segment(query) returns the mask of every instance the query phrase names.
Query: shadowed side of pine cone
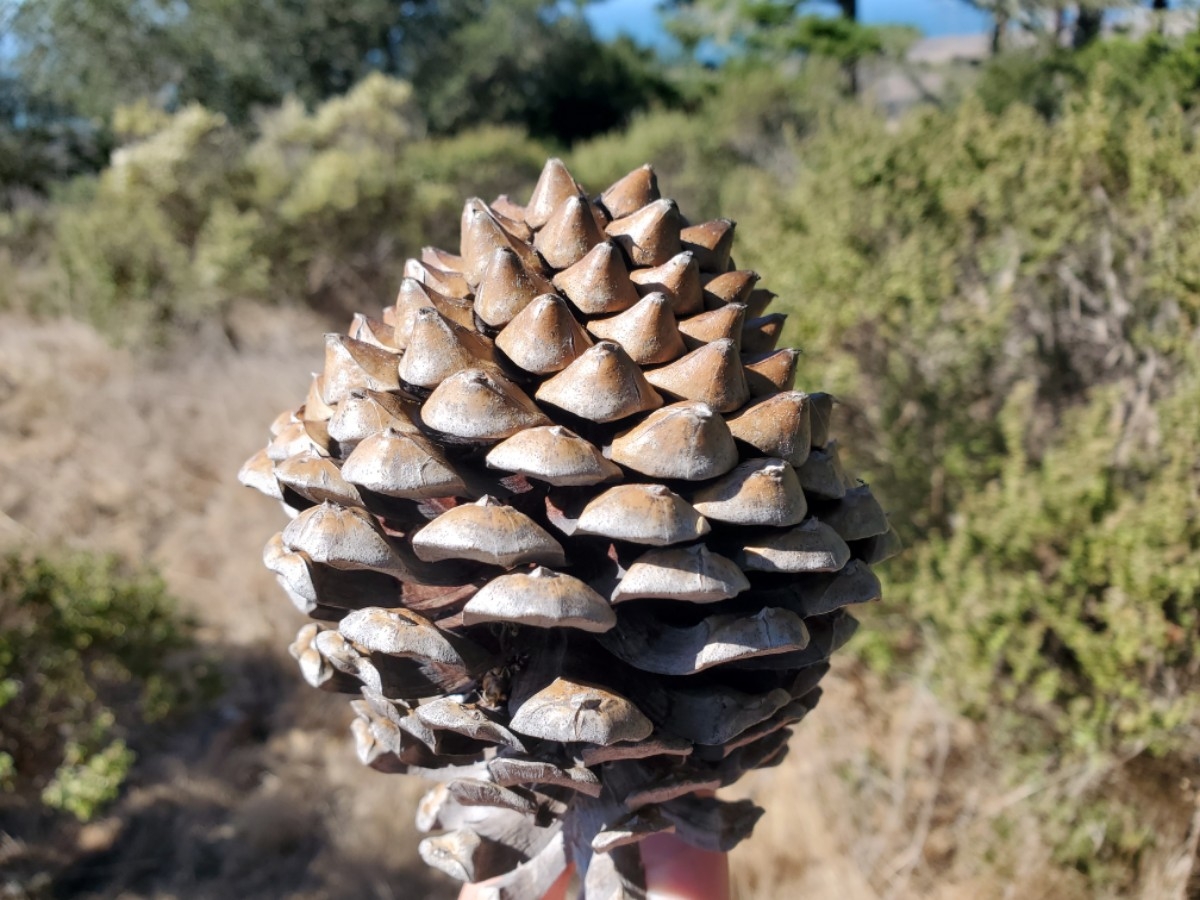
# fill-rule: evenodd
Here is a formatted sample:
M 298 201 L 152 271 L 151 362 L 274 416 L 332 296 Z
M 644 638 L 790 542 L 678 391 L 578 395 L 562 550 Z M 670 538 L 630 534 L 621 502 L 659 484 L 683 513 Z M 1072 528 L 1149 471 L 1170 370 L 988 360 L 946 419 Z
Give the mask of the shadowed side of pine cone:
M 419 774 L 437 783 L 420 804 L 421 855 L 429 865 L 509 900 L 535 900 L 574 862 L 589 898 L 643 896 L 638 840 L 667 830 L 700 847 L 726 851 L 748 835 L 762 811 L 748 801 L 722 802 L 711 792 L 784 757 L 791 728 L 817 704 L 829 657 L 856 628 L 847 607 L 879 598 L 880 586 L 870 567 L 900 549 L 894 531 L 868 487 L 846 477 L 831 430 L 833 397 L 795 389 L 796 351 L 775 348 L 785 316 L 765 312 L 773 295 L 731 258 L 735 225 L 725 218 L 691 224 L 643 165 L 591 200 L 558 159 L 548 161 L 528 203 L 466 201 L 458 254 L 430 247 L 408 262 L 396 301 L 377 316 L 356 315 L 347 334 L 327 335 L 325 364 L 301 405 L 274 420 L 268 445 L 244 464 L 240 480 L 281 502 L 291 522 L 266 545 L 264 560 L 297 608 L 316 621 L 301 628 L 291 651 L 310 685 L 355 696 L 353 734 L 360 760 L 380 771 Z

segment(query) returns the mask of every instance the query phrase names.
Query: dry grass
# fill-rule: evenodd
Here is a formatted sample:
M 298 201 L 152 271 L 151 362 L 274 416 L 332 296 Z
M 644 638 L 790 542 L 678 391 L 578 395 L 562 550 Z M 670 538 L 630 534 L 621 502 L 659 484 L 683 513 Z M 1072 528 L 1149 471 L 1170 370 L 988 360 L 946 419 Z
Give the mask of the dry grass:
M 59 893 L 100 897 L 451 897 L 454 887 L 416 861 L 411 809 L 422 785 L 360 768 L 346 739 L 346 702 L 302 688 L 283 650 L 301 621 L 260 564 L 258 549 L 283 521 L 272 504 L 233 481 L 237 467 L 265 438 L 266 423 L 303 393 L 309 371 L 321 365 L 320 322 L 301 314 L 246 309 L 236 321 L 239 350 L 209 335 L 150 361 L 111 348 L 85 326 L 67 321 L 47 325 L 0 314 L 0 544 L 26 542 L 107 550 L 156 565 L 203 626 L 204 638 L 224 659 L 231 689 L 217 710 L 142 756 L 131 788 L 106 820 L 68 833 L 0 836 L 0 868 L 19 865 L 57 871 Z M 821 708 L 800 728 L 783 765 L 748 778 L 736 791 L 768 807 L 755 838 L 734 852 L 734 880 L 739 900 L 963 898 L 1084 898 L 1083 877 L 1050 859 L 1030 799 L 1045 790 L 1070 798 L 1104 783 L 1148 799 L 1147 820 L 1161 838 L 1134 895 L 1148 898 L 1185 897 L 1200 821 L 1170 778 L 1148 772 L 1142 785 L 1125 770 L 1076 772 L 1015 785 L 1003 783 L 990 749 L 972 724 L 950 713 L 924 688 L 920 673 L 889 687 L 850 660 L 834 668 Z

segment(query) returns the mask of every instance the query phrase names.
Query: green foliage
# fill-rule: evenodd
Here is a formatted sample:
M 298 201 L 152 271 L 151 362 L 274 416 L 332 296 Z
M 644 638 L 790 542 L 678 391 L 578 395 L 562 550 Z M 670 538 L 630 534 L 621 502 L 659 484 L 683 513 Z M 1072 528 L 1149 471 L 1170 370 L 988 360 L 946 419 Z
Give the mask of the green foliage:
M 42 791 L 41 798 L 44 806 L 69 812 L 81 821 L 88 821 L 119 795 L 120 788 L 127 776 L 137 756 L 119 739 L 92 753 L 83 745 L 73 742 L 67 744 L 62 765 L 57 770 L 53 778 Z
M 166 719 L 216 687 L 203 664 L 181 661 L 181 655 L 192 648 L 191 622 L 179 616 L 160 579 L 150 575 L 125 573 L 114 559 L 83 556 L 56 558 L 10 554 L 0 559 L 0 784 L 5 790 L 40 796 L 43 803 L 87 820 L 115 797 L 135 758 L 126 741 L 136 727 Z
M 1200 635 L 1200 399 L 1195 382 L 1161 405 L 1157 438 L 1125 466 L 1117 465 L 1125 435 L 1117 391 L 1099 392 L 1090 404 L 1067 415 L 1053 445 L 1035 462 L 1026 450 L 1033 386 L 1025 383 L 1013 392 L 1000 420 L 1006 437 L 1000 475 L 962 502 L 953 531 L 916 548 L 914 578 L 893 594 L 915 614 L 935 624 L 944 656 L 942 689 L 975 715 L 997 715 L 1029 738 L 1086 751 L 1129 752 L 1144 748 L 1156 753 L 1194 750 L 1200 702 L 1195 675 Z M 1045 726 L 1039 733 L 1029 727 L 1035 719 Z
M 109 148 L 109 136 L 84 122 L 65 115 L 56 105 L 33 93 L 26 84 L 15 78 L 0 73 L 0 210 L 12 207 L 22 193 L 46 194 L 55 183 L 82 172 L 96 171 L 104 164 Z
M 120 125 L 140 138 L 115 151 L 110 167 L 61 206 L 57 221 L 57 248 L 68 279 L 71 310 L 123 339 L 163 338 L 173 329 L 218 317 L 238 299 L 301 301 L 324 309 L 362 308 L 362 297 L 383 297 L 396 288 L 404 258 L 431 241 L 454 242 L 463 192 L 493 192 L 534 181 L 546 151 L 515 131 L 492 127 L 428 141 L 410 85 L 375 74 L 310 113 L 296 100 L 260 117 L 257 137 L 250 141 L 221 115 L 195 106 L 163 118 L 143 108 L 122 113 Z
M 666 26 L 689 54 L 711 56 L 716 54 L 727 60 L 769 62 L 774 63 L 797 54 L 832 59 L 846 65 L 893 50 L 901 50 L 908 42 L 895 40 L 898 34 L 905 32 L 912 36 L 911 29 L 881 28 L 864 25 L 849 14 L 835 16 L 810 14 L 812 3 L 801 0 L 682 0 L 668 5 L 672 9 Z M 844 10 L 852 4 L 839 4 Z
M 990 60 L 983 70 L 977 86 L 977 93 L 989 111 L 998 112 L 1013 104 L 1026 104 L 1048 118 L 1060 115 L 1075 92 L 1083 89 L 1102 73 L 1111 97 L 1132 111 L 1147 104 L 1160 110 L 1175 104 L 1189 110 L 1195 105 L 1200 89 L 1200 32 L 1191 31 L 1184 35 L 1175 37 L 1154 33 L 1140 39 L 1117 37 L 1090 44 L 1080 52 L 1052 44 L 1043 44 L 1029 49 L 1002 54 Z
M 184 5 L 164 2 L 128 3 L 121 0 L 29 0 L 18 5 L 12 24 L 20 68 L 29 84 L 68 107 L 90 117 L 107 118 L 117 106 L 145 99 L 167 106 L 198 103 L 220 111 L 236 121 L 246 120 L 256 105 L 276 103 L 287 94 L 297 94 L 309 103 L 346 90 L 379 63 L 371 56 L 388 52 L 390 28 L 417 25 L 432 14 L 433 3 L 417 2 L 401 6 L 381 0 L 356 0 L 351 5 L 335 0 L 312 0 L 299 4 L 276 0 L 254 3 L 230 3 L 223 0 L 200 0 Z
M 257 110 L 295 97 L 308 108 L 344 93 L 372 72 L 408 79 L 418 86 L 423 115 L 435 133 L 446 134 L 485 124 L 521 125 L 534 135 L 569 142 L 622 124 L 634 110 L 675 97 L 652 55 L 625 41 L 608 45 L 596 40 L 578 7 L 539 0 L 427 0 L 397 4 L 380 0 L 230 3 L 225 0 L 196 0 L 187 4 L 119 2 L 115 0 L 25 0 L 11 17 L 18 66 L 28 86 L 70 110 L 104 121 L 119 107 L 140 102 L 173 111 L 195 104 L 221 114 L 237 125 L 249 123 Z
M 430 48 L 413 79 L 431 130 L 444 135 L 486 123 L 524 125 L 535 138 L 555 138 L 567 142 L 601 133 L 625 123 L 633 112 L 655 100 L 673 102 L 676 95 L 647 51 L 640 50 L 626 38 L 607 45 L 596 41 L 583 17 L 560 9 L 549 13 L 543 0 L 509 0 L 503 3 L 480 3 L 445 40 Z

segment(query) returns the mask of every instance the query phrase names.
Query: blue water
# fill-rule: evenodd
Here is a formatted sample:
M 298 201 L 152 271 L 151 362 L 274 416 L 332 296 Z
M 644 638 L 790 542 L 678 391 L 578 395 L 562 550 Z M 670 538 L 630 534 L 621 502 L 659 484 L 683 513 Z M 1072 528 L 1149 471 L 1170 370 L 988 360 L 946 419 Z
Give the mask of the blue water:
M 859 18 L 865 24 L 900 24 L 913 26 L 928 36 L 975 34 L 987 31 L 991 25 L 991 17 L 959 0 L 859 0 Z M 598 36 L 606 40 L 625 33 L 646 46 L 660 46 L 669 42 L 660 17 L 657 0 L 604 0 L 585 6 L 585 14 Z M 834 4 L 812 3 L 813 12 L 822 11 L 822 6 L 836 11 Z

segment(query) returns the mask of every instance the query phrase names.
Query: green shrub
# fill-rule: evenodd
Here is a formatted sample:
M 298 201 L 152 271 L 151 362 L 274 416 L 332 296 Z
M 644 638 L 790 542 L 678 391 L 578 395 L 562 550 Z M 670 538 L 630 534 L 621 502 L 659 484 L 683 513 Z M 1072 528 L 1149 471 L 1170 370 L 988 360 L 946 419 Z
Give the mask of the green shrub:
M 1200 662 L 1200 450 L 1200 390 L 1195 382 L 1160 407 L 1158 433 L 1152 443 L 1139 443 L 1129 465 L 1117 465 L 1126 440 L 1120 397 L 1110 389 L 1066 417 L 1053 445 L 1035 462 L 1026 448 L 1033 385 L 1023 384 L 1012 394 L 1002 416 L 1005 444 L 1000 474 L 961 503 L 952 532 L 915 548 L 915 577 L 898 586 L 892 597 L 938 630 L 943 690 L 976 716 L 991 715 L 1038 744 L 1123 754 L 1146 749 L 1156 754 L 1196 750 L 1200 703 L 1195 669 Z
M 21 795 L 39 796 L 44 804 L 87 819 L 115 797 L 135 758 L 127 742 L 140 726 L 165 720 L 211 692 L 216 685 L 205 666 L 187 655 L 192 649 L 192 623 L 179 615 L 160 578 L 145 574 L 129 574 L 112 558 L 83 555 L 61 558 L 10 554 L 0 559 L 0 786 Z
M 1153 33 L 1139 39 L 1117 36 L 1091 43 L 1081 51 L 1047 45 L 1002 54 L 990 60 L 984 67 L 975 90 L 990 111 L 999 112 L 1014 104 L 1028 105 L 1047 118 L 1059 116 L 1074 93 L 1087 87 L 1104 70 L 1109 94 L 1128 110 L 1176 104 L 1188 109 L 1195 105 L 1200 84 L 1200 34 L 1193 31 L 1179 37 Z
M 237 300 L 304 303 L 338 313 L 375 306 L 394 291 L 405 259 L 433 240 L 455 243 L 463 192 L 486 193 L 533 184 L 546 151 L 513 129 L 488 128 L 428 141 L 409 84 L 372 74 L 347 93 L 309 112 L 294 99 L 261 116 L 253 139 L 232 127 L 221 115 L 193 106 L 167 118 L 131 108 L 117 122 L 135 140 L 115 152 L 111 166 L 96 180 L 80 184 L 60 206 L 56 219 L 57 250 L 69 287 L 68 309 L 121 339 L 161 339 L 224 313 Z

